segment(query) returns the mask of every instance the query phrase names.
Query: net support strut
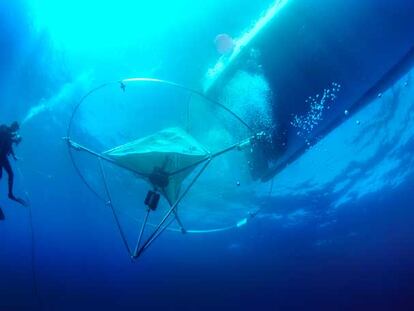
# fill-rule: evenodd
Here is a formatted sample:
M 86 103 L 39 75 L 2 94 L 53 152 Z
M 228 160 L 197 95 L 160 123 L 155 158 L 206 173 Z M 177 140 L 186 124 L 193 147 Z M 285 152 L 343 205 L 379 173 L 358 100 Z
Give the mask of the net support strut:
M 143 177 L 149 177 L 149 174 L 145 174 L 132 169 L 124 166 L 105 156 L 86 147 L 79 144 L 67 137 L 63 138 L 63 139 L 67 141 L 68 145 L 72 148 L 77 151 L 83 151 L 90 154 L 91 155 L 96 157 L 100 160 L 103 160 L 110 163 L 120 167 L 137 175 Z
M 108 200 L 107 204 L 111 209 L 118 229 L 128 254 L 132 255 L 131 249 L 129 246 L 126 236 L 123 230 L 119 220 L 116 212 L 112 203 L 112 201 L 111 197 L 106 178 L 106 176 L 102 162 L 102 158 L 98 158 L 99 160 L 99 164 L 100 170 L 102 177 L 105 190 Z
M 105 190 L 108 200 L 106 203 L 111 209 L 117 226 L 126 249 L 131 258 L 135 259 L 139 258 L 142 254 L 171 224 L 175 219 L 180 226 L 182 232 L 186 232 L 179 217 L 178 218 L 177 208 L 179 204 L 199 178 L 213 159 L 223 154 L 233 150 L 240 150 L 251 143 L 251 140 L 257 136 L 253 136 L 249 138 L 241 141 L 215 153 L 209 155 L 205 158 L 191 165 L 170 173 L 169 176 L 177 174 L 201 164 L 205 163 L 200 170 L 176 201 L 166 213 L 164 217 L 151 234 L 141 246 L 142 239 L 147 225 L 150 212 L 150 210 L 147 211 L 143 224 L 141 228 L 137 243 L 133 253 L 130 247 L 125 234 L 120 223 L 113 205 L 104 170 L 102 160 L 118 166 L 145 178 L 147 175 L 123 166 L 109 158 L 101 154 L 83 146 L 75 142 L 68 137 L 63 138 L 67 141 L 69 146 L 78 151 L 84 151 L 98 158 L 100 166 L 100 171 L 103 179 Z M 166 224 L 167 220 L 173 213 L 174 217 Z
M 210 163 L 212 159 L 207 159 L 203 166 L 197 174 L 186 188 L 181 194 L 177 200 L 166 213 L 161 221 L 154 230 L 152 234 L 148 238 L 141 247 L 137 247 L 137 249 L 133 255 L 133 259 L 137 259 L 159 236 L 168 226 L 171 222 L 167 226 L 163 226 L 172 213 L 174 213 L 178 205 L 186 195 L 202 174 Z
M 138 252 L 145 229 L 148 221 L 149 215 L 151 211 L 150 207 L 149 209 L 148 207 L 147 210 L 145 218 L 143 223 L 141 227 L 140 233 L 138 239 L 134 252 L 134 254 Z M 132 254 L 129 255 L 132 256 Z

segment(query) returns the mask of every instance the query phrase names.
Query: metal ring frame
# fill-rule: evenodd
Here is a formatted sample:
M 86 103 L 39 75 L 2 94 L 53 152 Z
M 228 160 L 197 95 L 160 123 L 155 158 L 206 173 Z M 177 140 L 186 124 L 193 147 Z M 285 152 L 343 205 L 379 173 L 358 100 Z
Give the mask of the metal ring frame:
M 111 208 L 117 226 L 126 249 L 130 256 L 134 259 L 138 258 L 165 230 L 178 231 L 197 234 L 204 233 L 209 233 L 225 231 L 240 227 L 245 224 L 251 216 L 250 215 L 231 226 L 206 230 L 185 230 L 182 225 L 177 214 L 177 207 L 182 200 L 208 166 L 213 159 L 230 151 L 239 149 L 250 142 L 256 135 L 253 129 L 246 122 L 230 109 L 223 105 L 209 98 L 201 92 L 192 89 L 170 81 L 150 78 L 130 78 L 115 82 L 103 84 L 91 90 L 75 105 L 70 118 L 66 138 L 70 158 L 77 173 L 90 190 L 94 193 Z M 108 86 L 118 84 L 124 92 L 128 84 L 133 82 L 160 84 L 184 90 L 191 94 L 199 96 L 211 104 L 224 110 L 246 128 L 251 135 L 247 138 L 222 150 L 213 154 L 209 154 L 203 159 L 191 165 L 171 173 L 169 175 L 181 173 L 182 171 L 202 165 L 202 167 L 199 171 L 192 179 L 187 187 L 181 193 L 176 202 L 170 203 L 170 207 L 159 224 L 155 225 L 148 223 L 150 209 L 148 209 L 143 222 L 136 245 L 133 251 L 128 242 L 125 234 L 119 220 L 111 199 L 111 194 L 106 181 L 106 177 L 102 161 L 108 162 L 127 170 L 131 171 L 141 177 L 147 177 L 142 172 L 138 172 L 122 166 L 105 156 L 75 142 L 71 137 L 72 130 L 75 118 L 80 108 L 87 98 L 94 93 Z M 99 159 L 100 173 L 104 182 L 106 198 L 103 198 L 87 181 L 82 174 L 76 163 L 73 150 L 86 152 Z M 144 233 L 147 225 L 155 227 L 155 228 L 146 240 L 142 243 Z M 182 229 L 180 230 L 169 228 L 169 226 L 175 219 Z

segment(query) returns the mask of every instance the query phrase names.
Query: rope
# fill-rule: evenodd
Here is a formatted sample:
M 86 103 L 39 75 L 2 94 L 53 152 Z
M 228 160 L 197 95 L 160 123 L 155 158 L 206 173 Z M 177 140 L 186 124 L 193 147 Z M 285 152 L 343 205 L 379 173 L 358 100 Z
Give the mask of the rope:
M 20 183 L 23 189 L 26 198 L 25 198 L 28 204 L 29 220 L 30 233 L 31 247 L 31 261 L 32 279 L 33 293 L 37 300 L 40 309 L 42 309 L 42 301 L 39 294 L 38 283 L 37 279 L 36 266 L 36 244 L 33 220 L 33 216 L 32 209 L 30 201 L 30 196 L 26 185 L 24 176 L 18 164 L 15 165 L 20 177 Z

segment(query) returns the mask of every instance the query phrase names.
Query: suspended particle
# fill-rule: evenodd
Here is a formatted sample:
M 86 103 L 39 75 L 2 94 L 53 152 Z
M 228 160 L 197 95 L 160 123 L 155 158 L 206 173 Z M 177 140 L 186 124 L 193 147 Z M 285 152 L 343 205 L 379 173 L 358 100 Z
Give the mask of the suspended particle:
M 347 110 L 346 111 L 345 109 L 344 114 L 346 117 L 349 113 L 349 111 Z

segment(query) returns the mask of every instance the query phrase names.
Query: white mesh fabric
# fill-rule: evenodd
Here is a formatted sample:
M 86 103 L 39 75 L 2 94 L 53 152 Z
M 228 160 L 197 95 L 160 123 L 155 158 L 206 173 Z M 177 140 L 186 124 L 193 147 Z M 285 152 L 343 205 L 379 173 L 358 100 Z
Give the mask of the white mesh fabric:
M 189 166 L 203 159 L 208 155 L 208 151 L 191 136 L 183 130 L 179 128 L 169 128 L 140 139 L 127 143 L 104 152 L 105 155 L 121 166 L 142 174 L 151 174 L 157 169 L 161 168 L 163 172 L 168 174 Z M 160 189 L 171 205 L 175 202 L 180 192 L 181 185 L 183 181 L 191 172 L 195 166 L 180 173 L 170 176 L 168 185 L 165 189 Z

